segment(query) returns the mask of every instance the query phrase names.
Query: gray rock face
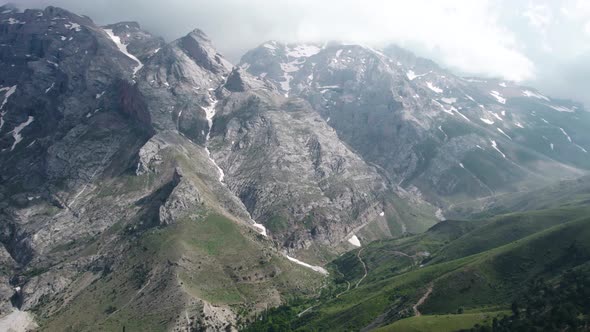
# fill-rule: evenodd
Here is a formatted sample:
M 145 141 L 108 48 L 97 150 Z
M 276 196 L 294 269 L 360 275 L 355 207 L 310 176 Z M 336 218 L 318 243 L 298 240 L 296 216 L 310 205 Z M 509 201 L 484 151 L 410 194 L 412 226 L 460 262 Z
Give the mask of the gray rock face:
M 179 169 L 176 169 L 172 181 L 174 188 L 163 205 L 159 208 L 159 215 L 160 223 L 166 225 L 172 224 L 176 220 L 180 220 L 181 218 L 186 216 L 187 212 L 198 210 L 198 205 L 202 202 L 198 188 L 190 180 L 183 178 L 182 173 Z
M 302 97 L 338 132 L 339 137 L 348 143 L 368 161 L 383 167 L 394 181 L 405 187 L 416 186 L 431 200 L 443 205 L 454 200 L 493 195 L 503 192 L 533 187 L 554 179 L 575 177 L 587 171 L 590 166 L 590 157 L 587 152 L 590 142 L 584 132 L 590 122 L 589 116 L 579 104 L 548 98 L 533 89 L 498 80 L 459 78 L 428 60 L 418 58 L 403 49 L 393 46 L 380 51 L 361 46 L 332 44 L 320 45 L 287 45 L 276 42 L 268 42 L 249 52 L 243 57 L 240 66 L 250 72 L 271 82 L 286 95 Z
M 213 157 L 225 172 L 225 181 L 230 189 L 242 200 L 253 218 L 267 227 L 271 236 L 278 238 L 288 247 L 301 248 L 315 241 L 329 246 L 340 242 L 350 230 L 366 221 L 363 216 L 370 210 L 383 210 L 380 198 L 388 188 L 386 182 L 373 167 L 369 166 L 341 142 L 332 128 L 302 100 L 287 100 L 264 88 L 243 93 L 229 91 L 218 107 L 211 144 Z M 255 81 L 249 85 L 255 85 L 256 80 L 243 74 L 241 79 Z
M 115 224 L 119 219 L 135 214 L 137 209 L 127 204 L 134 199 L 123 198 L 118 202 L 101 198 L 110 188 L 103 184 L 118 176 L 137 163 L 137 152 L 153 133 L 150 116 L 137 88 L 127 81 L 137 64 L 120 50 L 106 32 L 88 19 L 52 6 L 42 10 L 11 11 L 2 6 L 0 13 L 0 70 L 3 74 L 0 80 L 0 168 L 2 175 L 0 182 L 1 203 L 0 216 L 2 251 L 8 254 L 14 265 L 1 273 L 2 307 L 9 307 L 15 288 L 20 288 L 16 305 L 27 311 L 46 304 L 49 299 L 68 290 L 72 283 L 94 260 L 84 260 L 74 265 L 70 250 L 84 244 Z
M 162 38 L 153 36 L 148 32 L 141 29 L 140 25 L 136 22 L 122 22 L 114 24 L 108 25 L 103 28 L 112 30 L 113 34 L 119 37 L 121 42 L 126 46 L 128 51 L 137 57 L 140 61 L 144 62 L 164 47 L 166 43 Z

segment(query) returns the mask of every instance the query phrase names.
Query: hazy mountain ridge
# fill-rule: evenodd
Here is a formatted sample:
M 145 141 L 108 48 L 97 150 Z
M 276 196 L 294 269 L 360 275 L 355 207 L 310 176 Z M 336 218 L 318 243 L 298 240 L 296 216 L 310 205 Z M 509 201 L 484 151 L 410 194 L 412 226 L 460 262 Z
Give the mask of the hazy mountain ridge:
M 531 88 L 500 80 L 457 77 L 428 60 L 419 58 L 404 50 L 393 46 L 380 51 L 365 46 L 330 43 L 324 45 L 286 44 L 270 41 L 249 52 L 242 58 L 241 66 L 253 74 L 272 82 L 287 95 L 305 98 L 338 133 L 340 137 L 366 159 L 384 168 L 390 177 L 405 188 L 416 186 L 430 199 L 442 205 L 474 196 L 480 197 L 535 187 L 554 178 L 574 178 L 586 172 L 590 165 L 588 151 L 589 141 L 584 132 L 590 120 L 587 113 L 580 104 L 549 98 Z

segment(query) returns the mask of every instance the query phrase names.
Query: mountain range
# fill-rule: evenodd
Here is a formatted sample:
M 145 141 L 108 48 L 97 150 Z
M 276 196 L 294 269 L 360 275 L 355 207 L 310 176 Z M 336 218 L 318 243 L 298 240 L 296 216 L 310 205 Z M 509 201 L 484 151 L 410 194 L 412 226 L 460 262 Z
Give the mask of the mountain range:
M 170 43 L 143 30 L 136 21 L 99 26 L 89 18 L 55 7 L 21 10 L 8 5 L 0 7 L 0 318 L 0 329 L 17 326 L 50 331 L 147 330 L 201 331 L 236 330 L 273 317 L 268 308 L 324 299 L 311 319 L 290 322 L 290 328 L 326 329 L 346 314 L 353 322 L 339 330 L 384 327 L 408 315 L 398 315 L 423 289 L 413 284 L 401 302 L 382 292 L 388 288 L 380 280 L 415 278 L 434 286 L 433 297 L 424 298 L 427 313 L 449 314 L 448 308 L 437 304 L 439 283 L 454 278 L 451 269 L 496 269 L 463 257 L 499 255 L 500 247 L 535 234 L 553 226 L 582 240 L 587 228 L 582 204 L 577 201 L 570 217 L 554 218 L 512 237 L 498 225 L 507 214 L 549 210 L 549 206 L 529 206 L 541 196 L 557 210 L 571 201 L 585 190 L 579 179 L 590 170 L 590 116 L 581 103 L 551 98 L 532 88 L 497 79 L 461 77 L 394 45 L 381 49 L 338 42 L 287 44 L 271 40 L 246 53 L 238 64 L 232 64 L 219 53 L 205 33 L 197 29 Z M 461 238 L 470 243 L 487 227 L 501 235 L 486 248 L 451 249 Z M 486 290 L 495 301 L 457 301 L 456 306 L 504 305 L 508 295 Z M 357 310 L 359 294 L 390 299 L 366 310 Z M 413 258 L 403 263 L 382 254 L 383 248 Z M 335 292 L 349 284 L 342 297 L 351 308 L 344 310 Z M 419 269 L 425 256 L 434 267 Z M 360 252 L 375 259 L 366 264 Z M 582 264 L 577 259 L 568 269 Z

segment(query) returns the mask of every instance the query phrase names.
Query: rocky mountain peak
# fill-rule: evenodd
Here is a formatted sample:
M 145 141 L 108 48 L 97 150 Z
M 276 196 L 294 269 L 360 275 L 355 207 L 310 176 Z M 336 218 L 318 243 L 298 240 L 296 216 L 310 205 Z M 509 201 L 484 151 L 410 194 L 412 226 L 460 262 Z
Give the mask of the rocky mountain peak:
M 244 92 L 246 89 L 246 85 L 242 77 L 243 73 L 243 72 L 240 68 L 236 67 L 235 67 L 229 75 L 224 86 L 224 87 L 230 91 L 235 92 Z
M 14 12 L 18 12 L 19 10 L 15 3 L 11 2 L 5 4 L 0 6 L 0 11 L 3 13 Z
M 178 41 L 178 45 L 183 48 L 192 59 L 200 66 L 216 74 L 223 74 L 232 70 L 232 66 L 228 61 L 224 59 L 222 55 L 218 53 L 210 40 L 203 31 L 196 29 Z
M 202 30 L 198 28 L 196 28 L 194 29 L 187 35 L 199 41 L 202 43 L 208 44 L 212 44 L 211 40 L 210 39 L 206 33 Z
M 150 33 L 142 29 L 138 22 L 120 22 L 119 23 L 111 24 L 103 27 L 108 33 L 113 34 L 111 38 L 115 37 L 116 41 L 123 47 L 125 51 L 134 56 L 142 63 L 146 61 L 152 56 L 161 50 L 166 44 L 163 38 L 154 36 Z

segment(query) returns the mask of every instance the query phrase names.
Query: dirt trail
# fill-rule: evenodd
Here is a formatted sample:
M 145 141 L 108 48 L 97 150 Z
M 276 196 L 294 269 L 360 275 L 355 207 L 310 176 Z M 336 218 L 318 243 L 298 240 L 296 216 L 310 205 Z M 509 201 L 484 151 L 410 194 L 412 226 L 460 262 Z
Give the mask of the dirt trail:
M 427 291 L 412 308 L 414 312 L 415 316 L 420 316 L 422 315 L 418 308 L 420 306 L 426 301 L 431 294 L 433 290 L 433 283 L 429 284 Z
M 365 263 L 360 256 L 364 248 L 361 248 L 357 254 L 357 257 L 363 266 L 364 270 L 364 274 L 362 278 L 359 280 L 355 286 L 355 288 L 358 288 L 359 284 L 365 279 L 368 273 L 368 271 Z
M 340 293 L 335 296 L 335 298 L 339 298 L 342 295 L 346 293 L 350 290 L 351 286 L 350 282 L 348 281 L 346 281 L 347 285 L 347 289 Z

